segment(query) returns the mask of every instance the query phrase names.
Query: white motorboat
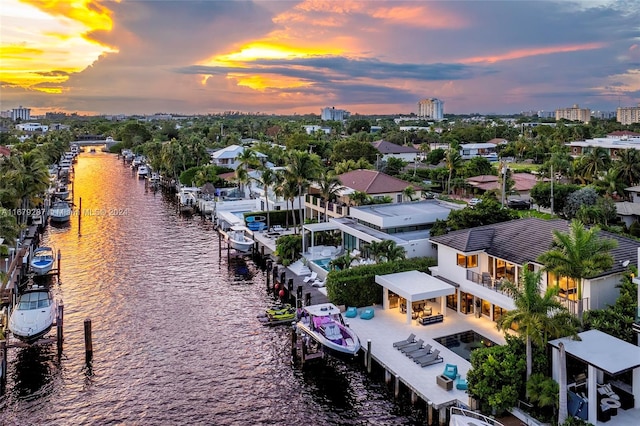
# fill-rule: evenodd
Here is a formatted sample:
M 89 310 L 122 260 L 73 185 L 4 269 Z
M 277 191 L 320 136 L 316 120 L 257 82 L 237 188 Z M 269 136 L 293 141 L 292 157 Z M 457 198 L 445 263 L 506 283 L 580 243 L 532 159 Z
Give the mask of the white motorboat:
M 72 209 L 68 202 L 60 200 L 55 202 L 54 203 L 49 212 L 50 218 L 51 221 L 60 223 L 69 221 L 72 213 Z
M 476 412 L 458 407 L 450 407 L 450 417 L 449 426 L 503 426 L 503 424 L 496 420 Z
M 197 195 L 200 191 L 200 188 L 196 187 L 181 187 L 176 195 L 178 199 L 180 212 L 189 214 L 193 213 L 198 202 Z
M 50 330 L 54 322 L 56 314 L 56 307 L 52 294 L 48 288 L 41 286 L 34 285 L 20 296 L 16 305 L 10 316 L 8 327 L 12 334 L 24 342 L 31 343 L 40 338 Z
M 67 185 L 61 185 L 55 190 L 56 191 L 52 194 L 59 199 L 64 200 L 68 198 L 70 193 L 69 189 Z
M 138 168 L 137 172 L 138 178 L 146 178 L 148 174 L 148 169 L 146 165 L 139 165 Z
M 50 247 L 41 247 L 34 250 L 30 264 L 31 271 L 38 275 L 44 275 L 48 273 L 52 268 L 55 260 L 53 249 Z
M 238 251 L 242 252 L 246 252 L 250 251 L 253 246 L 255 241 L 246 235 L 247 228 L 243 226 L 232 226 L 227 233 L 227 239 L 230 246 Z
M 326 303 L 322 304 L 308 306 L 303 308 L 303 315 L 296 325 L 299 332 L 306 336 L 314 342 L 322 346 L 324 350 L 335 356 L 356 356 L 360 348 L 360 342 L 357 334 L 346 325 L 339 309 L 333 303 Z

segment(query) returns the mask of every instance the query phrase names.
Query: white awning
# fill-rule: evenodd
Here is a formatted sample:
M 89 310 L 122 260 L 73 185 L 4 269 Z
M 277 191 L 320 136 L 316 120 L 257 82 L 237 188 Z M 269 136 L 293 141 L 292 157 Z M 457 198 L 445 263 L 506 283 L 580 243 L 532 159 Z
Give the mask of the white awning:
M 448 284 L 423 272 L 415 271 L 408 271 L 404 272 L 384 275 L 376 275 L 375 279 L 376 283 L 381 285 L 391 291 L 411 302 L 424 300 L 454 294 L 456 288 Z
M 335 230 L 339 229 L 339 228 L 336 223 L 326 222 L 322 222 L 320 223 L 306 224 L 304 225 L 304 229 L 312 232 L 318 232 L 322 231 Z
M 584 362 L 610 374 L 615 375 L 640 367 L 640 347 L 627 342 L 597 330 L 590 330 L 578 334 L 581 340 L 574 340 L 568 337 L 553 340 L 548 343 L 557 349 L 560 342 L 564 344 L 566 353 Z

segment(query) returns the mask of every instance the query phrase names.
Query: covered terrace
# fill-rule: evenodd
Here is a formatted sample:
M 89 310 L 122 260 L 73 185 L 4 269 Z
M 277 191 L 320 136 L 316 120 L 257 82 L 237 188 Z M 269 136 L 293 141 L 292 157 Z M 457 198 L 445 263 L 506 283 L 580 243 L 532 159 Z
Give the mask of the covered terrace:
M 640 411 L 636 408 L 640 399 L 640 347 L 634 345 L 597 330 L 590 330 L 578 334 L 580 340 L 574 340 L 569 337 L 553 340 L 548 343 L 553 347 L 552 360 L 552 371 L 554 380 L 559 381 L 560 361 L 559 343 L 563 344 L 567 354 L 586 364 L 587 371 L 584 383 L 572 383 L 568 384 L 569 395 L 568 400 L 572 393 L 586 396 L 587 415 L 585 420 L 594 425 L 602 424 L 607 421 L 609 425 L 636 425 L 640 415 Z M 602 419 L 603 404 L 616 404 L 615 415 Z M 615 392 L 618 398 L 610 397 L 600 390 L 600 386 L 609 384 Z M 616 377 L 631 371 L 631 385 L 620 382 Z M 584 391 L 577 389 L 582 384 Z M 569 412 L 569 416 L 577 414 Z M 605 382 L 605 373 L 608 377 Z
M 390 309 L 389 294 L 390 291 L 402 298 L 406 299 L 406 321 L 409 325 L 413 317 L 413 303 L 431 299 L 440 298 L 440 312 L 446 317 L 446 296 L 451 295 L 455 293 L 455 288 L 447 283 L 431 276 L 426 273 L 417 271 L 408 271 L 384 275 L 376 275 L 375 282 L 383 287 L 383 309 Z

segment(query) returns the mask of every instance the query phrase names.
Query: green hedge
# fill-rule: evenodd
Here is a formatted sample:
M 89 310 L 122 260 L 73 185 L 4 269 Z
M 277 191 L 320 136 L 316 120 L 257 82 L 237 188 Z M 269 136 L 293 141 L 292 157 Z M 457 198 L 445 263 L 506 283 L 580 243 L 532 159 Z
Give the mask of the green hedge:
M 437 264 L 435 259 L 427 257 L 420 257 L 391 262 L 369 265 L 362 265 L 349 269 L 329 272 L 326 282 L 327 293 L 329 300 L 338 305 L 353 306 L 359 307 L 382 303 L 383 294 L 381 286 L 375 282 L 375 276 L 414 270 L 428 273 L 428 268 Z

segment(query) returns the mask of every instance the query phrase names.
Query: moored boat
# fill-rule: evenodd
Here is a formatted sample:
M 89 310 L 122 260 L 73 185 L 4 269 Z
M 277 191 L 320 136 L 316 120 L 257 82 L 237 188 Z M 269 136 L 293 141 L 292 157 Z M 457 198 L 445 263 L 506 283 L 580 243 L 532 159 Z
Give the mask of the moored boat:
M 266 326 L 270 325 L 289 324 L 296 319 L 296 309 L 292 305 L 288 304 L 278 304 L 266 310 L 265 313 L 258 315 L 258 320 Z
M 241 226 L 232 226 L 227 233 L 227 240 L 229 245 L 236 250 L 242 252 L 246 252 L 250 251 L 256 241 L 246 236 L 247 227 Z
M 476 412 L 458 407 L 450 407 L 450 417 L 449 426 L 503 426 L 503 424 L 496 420 Z
M 28 343 L 31 343 L 40 338 L 50 330 L 54 322 L 56 313 L 56 308 L 52 294 L 48 288 L 41 286 L 34 285 L 20 296 L 16 305 L 10 316 L 8 328 L 16 338 Z
M 341 357 L 357 355 L 360 348 L 360 342 L 357 334 L 346 325 L 339 309 L 331 303 L 323 303 L 325 304 L 313 305 L 304 307 L 302 318 L 295 324 L 298 331 L 307 336 L 318 344 L 322 346 L 325 351 L 335 356 Z
M 148 174 L 148 169 L 146 165 L 142 164 L 143 165 L 138 166 L 137 174 L 139 178 L 146 178 Z
M 34 250 L 30 264 L 31 271 L 38 275 L 44 275 L 51 271 L 54 263 L 54 253 L 52 247 L 41 247 Z
M 70 206 L 68 202 L 64 201 L 55 201 L 49 212 L 50 218 L 51 221 L 61 223 L 69 221 L 71 216 L 72 211 Z

